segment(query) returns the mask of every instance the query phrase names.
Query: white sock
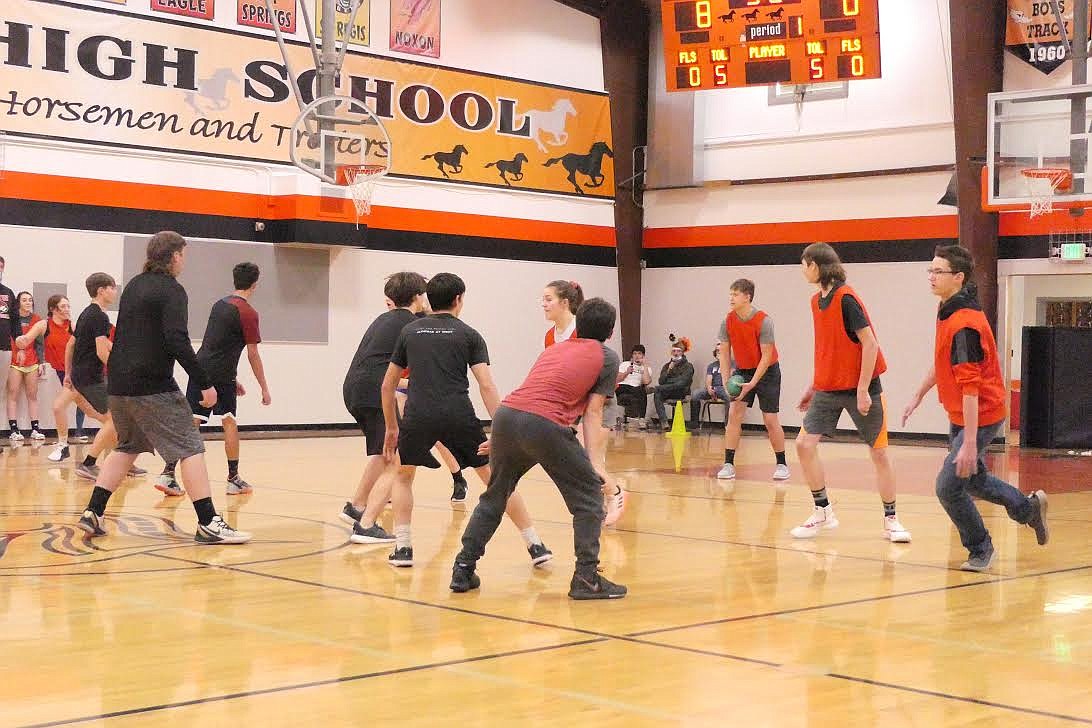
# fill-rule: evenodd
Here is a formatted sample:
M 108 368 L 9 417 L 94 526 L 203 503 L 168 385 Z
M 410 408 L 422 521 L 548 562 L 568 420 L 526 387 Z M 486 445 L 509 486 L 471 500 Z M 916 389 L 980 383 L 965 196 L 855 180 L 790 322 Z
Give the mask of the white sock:
M 528 547 L 537 544 L 541 544 L 542 542 L 533 526 L 532 526 L 520 531 L 522 537 Z
M 394 528 L 394 533 L 396 544 L 396 548 L 411 547 L 411 526 L 408 524 L 404 525 L 396 525 Z

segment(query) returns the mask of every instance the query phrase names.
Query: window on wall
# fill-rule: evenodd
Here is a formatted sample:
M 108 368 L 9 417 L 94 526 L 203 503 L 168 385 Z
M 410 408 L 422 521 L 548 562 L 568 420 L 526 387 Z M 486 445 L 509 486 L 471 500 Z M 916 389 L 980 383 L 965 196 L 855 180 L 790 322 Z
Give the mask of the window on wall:
M 804 85 L 791 85 L 779 83 L 769 86 L 768 105 L 772 106 L 788 104 L 798 104 L 811 101 L 842 99 L 848 98 L 849 82 L 842 82 L 820 83 Z

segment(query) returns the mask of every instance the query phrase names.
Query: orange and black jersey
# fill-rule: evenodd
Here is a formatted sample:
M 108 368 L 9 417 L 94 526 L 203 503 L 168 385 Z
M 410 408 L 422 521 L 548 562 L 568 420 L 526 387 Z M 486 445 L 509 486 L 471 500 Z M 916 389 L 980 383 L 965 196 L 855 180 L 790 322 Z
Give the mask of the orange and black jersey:
M 861 371 L 862 346 L 856 332 L 872 326 L 870 319 L 854 290 L 844 283 L 832 289 L 826 296 L 816 293 L 811 300 L 815 336 L 813 388 L 819 391 L 856 391 Z M 870 395 L 877 395 L 883 391 L 879 378 L 886 370 L 886 364 L 883 354 L 879 350 L 869 388 Z
M 938 312 L 934 359 L 938 396 L 952 423 L 964 426 L 963 395 L 978 395 L 979 426 L 993 425 L 1005 419 L 1007 412 L 1004 387 L 994 335 L 976 299 L 964 290 L 942 304 Z

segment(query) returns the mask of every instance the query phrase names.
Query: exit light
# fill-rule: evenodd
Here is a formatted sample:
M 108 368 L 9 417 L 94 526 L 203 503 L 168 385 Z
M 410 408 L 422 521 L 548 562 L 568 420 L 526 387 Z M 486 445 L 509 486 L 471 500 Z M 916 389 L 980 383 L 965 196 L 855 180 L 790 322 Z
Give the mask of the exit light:
M 1063 260 L 1073 261 L 1084 260 L 1086 256 L 1086 250 L 1087 246 L 1083 243 L 1065 243 L 1060 246 L 1060 258 Z

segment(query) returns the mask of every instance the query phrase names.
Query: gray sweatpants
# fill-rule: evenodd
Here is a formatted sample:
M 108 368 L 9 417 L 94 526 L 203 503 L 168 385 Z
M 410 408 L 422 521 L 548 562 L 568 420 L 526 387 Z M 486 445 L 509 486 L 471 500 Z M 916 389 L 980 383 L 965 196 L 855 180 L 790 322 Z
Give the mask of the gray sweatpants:
M 558 488 L 573 518 L 575 554 L 578 572 L 594 574 L 599 562 L 599 539 L 603 517 L 602 479 L 594 470 L 585 450 L 576 439 L 575 430 L 557 424 L 543 417 L 501 406 L 495 412 L 492 424 L 490 462 L 491 478 L 467 526 L 462 539 L 463 548 L 456 562 L 471 565 L 484 555 L 486 545 L 493 536 L 501 521 L 509 498 L 514 491 L 521 477 L 537 464 L 542 466 Z

